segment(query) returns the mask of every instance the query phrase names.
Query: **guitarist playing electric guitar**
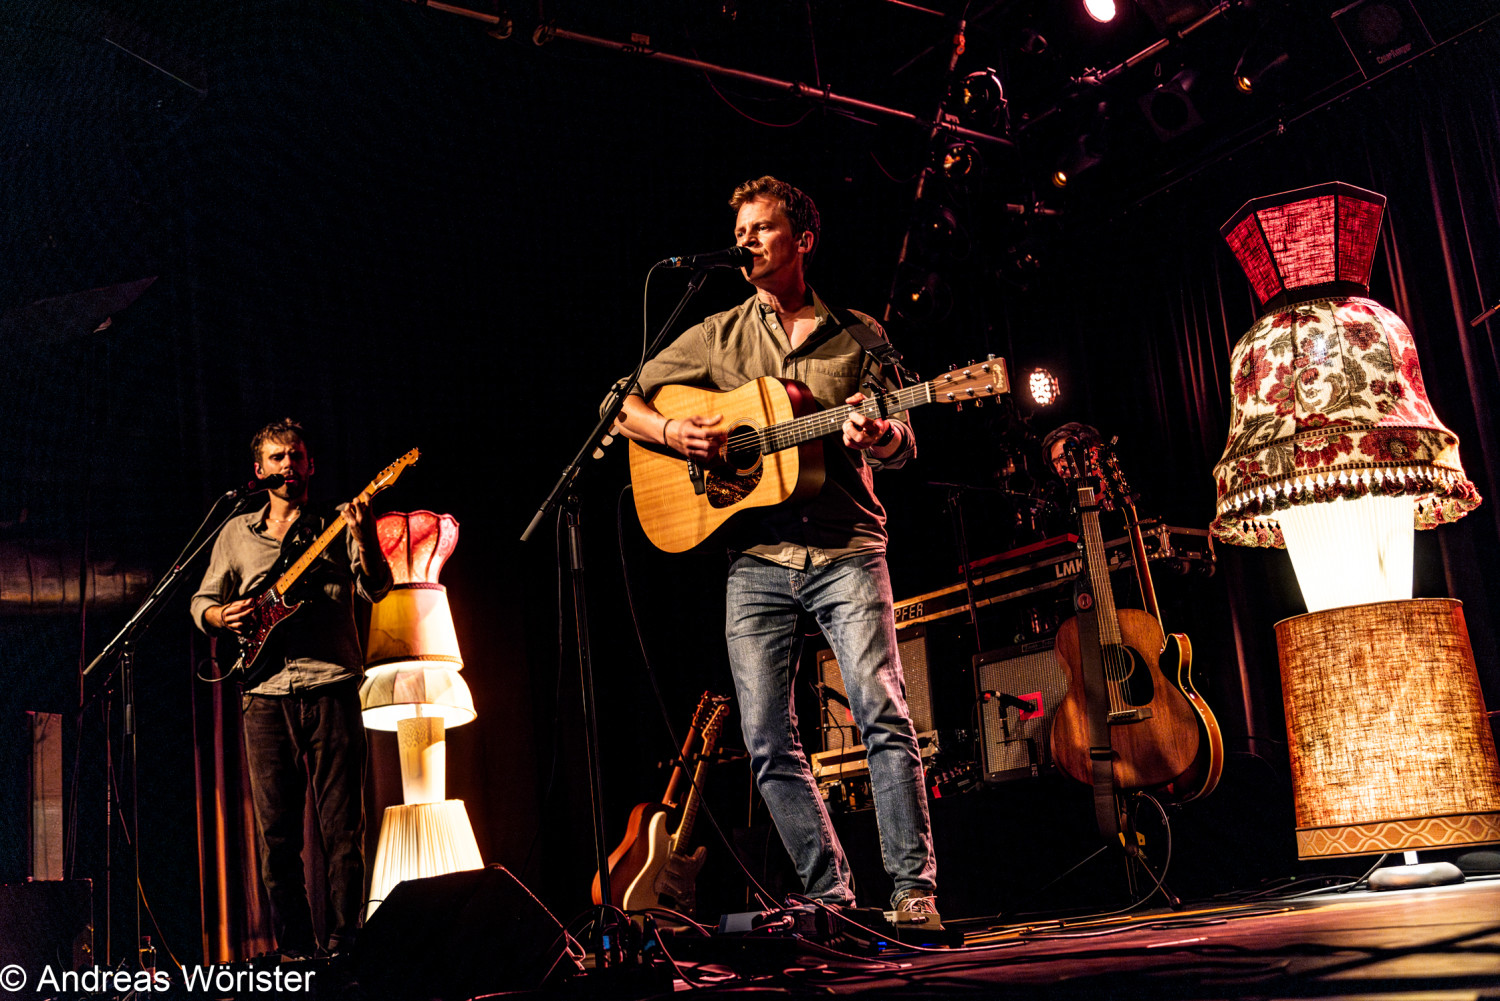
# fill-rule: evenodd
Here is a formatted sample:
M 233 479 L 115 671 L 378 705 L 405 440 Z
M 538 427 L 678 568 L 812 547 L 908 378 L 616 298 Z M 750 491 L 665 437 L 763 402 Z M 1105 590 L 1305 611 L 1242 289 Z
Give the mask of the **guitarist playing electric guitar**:
M 258 659 L 266 665 L 259 680 L 245 684 L 243 722 L 262 876 L 269 897 L 278 951 L 286 957 L 312 956 L 317 950 L 346 951 L 353 945 L 363 901 L 364 784 L 365 738 L 358 689 L 363 659 L 354 617 L 354 598 L 376 602 L 391 588 L 392 576 L 376 537 L 376 523 L 363 494 L 340 511 L 320 511 L 308 505 L 308 488 L 315 466 L 302 426 L 285 419 L 262 428 L 251 441 L 255 477 L 284 476 L 260 511 L 231 519 L 217 538 L 208 569 L 189 606 L 193 619 L 206 632 L 249 636 L 256 631 L 253 598 L 273 583 L 306 544 L 340 524 L 346 529 L 336 546 L 327 545 L 302 573 L 294 595 L 304 604 L 278 627 Z M 317 808 L 329 889 L 328 941 L 317 941 L 303 875 L 303 814 L 309 783 Z
M 802 467 L 819 466 L 822 476 L 796 480 L 783 502 L 748 511 L 716 533 L 730 551 L 725 631 L 743 732 L 755 779 L 809 896 L 834 904 L 854 903 L 850 870 L 790 718 L 790 694 L 806 621 L 820 624 L 838 660 L 868 756 L 884 857 L 895 888 L 891 907 L 918 916 L 933 914 L 936 871 L 922 766 L 904 695 L 886 560 L 885 512 L 874 491 L 873 472 L 902 465 L 914 452 L 914 437 L 901 406 L 885 406 L 895 382 L 893 352 L 875 320 L 830 307 L 806 285 L 805 266 L 817 247 L 821 227 L 817 209 L 803 191 L 770 176 L 740 184 L 730 199 L 745 277 L 756 294 L 684 331 L 642 369 L 616 426 L 635 443 L 674 455 L 672 475 L 700 484 L 710 503 L 735 503 L 735 487 L 797 456 Z M 795 394 L 800 407 L 816 408 L 828 432 L 791 447 L 769 441 L 756 457 L 735 446 L 736 436 L 754 432 L 711 408 L 710 395 L 681 412 L 663 402 L 664 387 L 675 385 L 723 393 L 764 379 Z M 744 457 L 747 468 L 713 486 L 703 474 L 727 455 Z M 675 508 L 663 518 L 670 523 L 689 516 Z

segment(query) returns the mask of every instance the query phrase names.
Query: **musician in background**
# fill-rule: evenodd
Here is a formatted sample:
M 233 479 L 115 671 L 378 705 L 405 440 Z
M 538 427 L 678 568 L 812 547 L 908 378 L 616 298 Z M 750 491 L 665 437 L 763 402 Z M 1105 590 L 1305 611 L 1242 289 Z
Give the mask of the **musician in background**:
M 810 615 L 822 629 L 835 655 L 867 753 L 883 856 L 895 888 L 892 908 L 935 914 L 935 864 L 921 759 L 905 698 L 886 560 L 885 512 L 873 489 L 873 470 L 898 467 L 915 453 L 914 435 L 903 414 L 871 419 L 850 410 L 840 438 L 824 440 L 826 481 L 811 500 L 747 515 L 727 526 L 730 551 L 725 633 L 753 775 L 809 897 L 845 906 L 855 902 L 853 877 L 804 753 L 792 713 L 792 683 L 803 645 L 799 620 Z M 745 275 L 756 292 L 744 302 L 687 330 L 645 366 L 636 393 L 624 401 L 622 432 L 635 440 L 662 445 L 702 464 L 717 454 L 727 435 L 719 414 L 697 414 L 669 420 L 645 399 L 665 384 L 689 384 L 727 392 L 764 375 L 803 382 L 824 410 L 862 402 L 861 386 L 893 383 L 847 328 L 860 321 L 883 342 L 879 324 L 863 314 L 842 321 L 805 283 L 805 270 L 819 239 L 819 217 L 812 200 L 800 190 L 769 176 L 739 185 L 729 202 L 736 213 L 735 242 L 755 256 Z
M 1042 451 L 1055 473 L 1066 482 L 1075 478 L 1067 451 L 1074 441 L 1085 448 L 1101 444 L 1103 440 L 1097 429 L 1089 425 L 1076 422 L 1069 422 L 1051 431 L 1042 441 Z
M 272 658 L 268 676 L 242 694 L 243 722 L 262 876 L 269 899 L 278 952 L 288 959 L 311 957 L 319 951 L 305 880 L 302 855 L 304 807 L 310 782 L 322 839 L 328 889 L 327 953 L 347 953 L 357 933 L 364 889 L 364 787 L 366 743 L 358 691 L 363 661 L 352 600 L 379 601 L 392 586 L 392 575 L 376 538 L 376 521 L 363 500 L 327 510 L 308 505 L 308 487 L 315 468 L 302 426 L 284 419 L 260 429 L 251 441 L 255 477 L 285 476 L 259 511 L 231 519 L 217 538 L 208 568 L 189 608 L 194 621 L 204 632 L 250 634 L 253 630 L 252 597 L 272 584 L 301 551 L 338 517 L 346 523 L 346 545 L 330 545 L 299 580 L 294 597 L 307 602 L 277 627 L 261 657 Z

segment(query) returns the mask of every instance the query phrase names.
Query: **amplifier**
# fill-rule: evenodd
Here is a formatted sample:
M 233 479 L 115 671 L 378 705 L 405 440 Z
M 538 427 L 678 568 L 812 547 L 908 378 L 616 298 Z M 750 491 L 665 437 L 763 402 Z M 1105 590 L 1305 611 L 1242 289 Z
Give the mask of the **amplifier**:
M 981 706 L 981 760 L 986 781 L 1001 782 L 1037 776 L 1053 768 L 1050 747 L 1050 729 L 1056 711 L 1068 688 L 1068 678 L 1054 651 L 1052 638 L 1022 645 L 984 652 L 975 656 L 974 667 L 981 691 L 992 694 Z M 1017 707 L 1015 701 L 1034 704 L 1030 707 Z
M 902 665 L 908 709 L 915 730 L 920 733 L 934 729 L 927 632 L 925 626 L 900 630 L 898 651 Z M 820 716 L 821 746 L 824 751 L 840 751 L 858 749 L 861 762 L 864 748 L 847 706 L 830 697 L 821 700 Z M 833 651 L 825 649 L 818 652 L 816 665 L 817 681 L 843 697 L 847 692 Z
M 1072 584 L 1083 564 L 1077 535 L 1063 535 L 1008 552 L 975 560 L 969 564 L 978 609 L 1035 595 L 1051 595 Z M 1143 541 L 1150 562 L 1174 573 L 1212 575 L 1216 565 L 1211 535 L 1204 529 L 1184 528 L 1148 521 L 1142 523 Z M 967 586 L 962 582 L 942 589 L 896 602 L 894 609 L 897 626 L 903 632 L 919 624 L 968 612 Z M 1123 537 L 1105 542 L 1106 556 L 1111 573 L 1134 566 L 1128 539 Z

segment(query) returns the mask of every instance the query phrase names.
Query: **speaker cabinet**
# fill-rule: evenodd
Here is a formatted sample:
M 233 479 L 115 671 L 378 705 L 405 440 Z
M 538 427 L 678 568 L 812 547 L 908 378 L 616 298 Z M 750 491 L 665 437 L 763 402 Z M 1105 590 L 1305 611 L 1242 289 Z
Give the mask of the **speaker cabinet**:
M 578 971 L 577 963 L 566 954 L 567 933 L 550 912 L 506 868 L 492 867 L 400 882 L 366 924 L 357 944 L 355 960 L 360 984 L 370 996 L 396 998 L 440 998 L 444 1001 L 459 1001 L 485 994 L 536 990 L 551 978 Z
M 980 653 L 973 658 L 980 689 L 992 695 L 981 706 L 981 761 L 986 782 L 1002 782 L 1037 776 L 1054 769 L 1050 749 L 1050 730 L 1056 711 L 1068 688 L 1068 678 L 1054 651 L 1052 639 Z M 1034 704 L 1034 709 L 1015 705 L 1016 701 Z
M 928 639 L 925 626 L 917 625 L 898 630 L 898 652 L 902 665 L 908 709 L 915 731 L 920 733 L 934 729 Z M 850 750 L 860 745 L 861 740 L 847 706 L 832 697 L 822 699 L 820 712 L 821 746 L 824 751 Z M 817 681 L 843 697 L 847 692 L 833 650 L 819 650 L 816 660 Z

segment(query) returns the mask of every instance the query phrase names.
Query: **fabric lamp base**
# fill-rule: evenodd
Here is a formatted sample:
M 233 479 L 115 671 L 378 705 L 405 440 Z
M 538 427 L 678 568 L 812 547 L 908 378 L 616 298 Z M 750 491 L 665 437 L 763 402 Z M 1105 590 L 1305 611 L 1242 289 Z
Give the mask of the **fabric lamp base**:
M 1410 599 L 1336 608 L 1286 619 L 1276 625 L 1295 802 L 1299 859 L 1500 842 L 1500 770 L 1460 603 L 1449 599 Z
M 483 862 L 462 799 L 438 802 L 391 806 L 385 811 L 372 872 L 370 897 L 364 914 L 367 921 L 392 889 L 401 881 L 483 868 Z

